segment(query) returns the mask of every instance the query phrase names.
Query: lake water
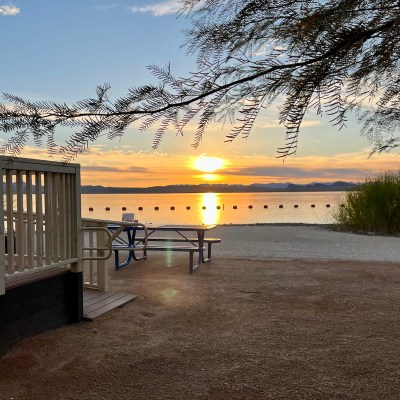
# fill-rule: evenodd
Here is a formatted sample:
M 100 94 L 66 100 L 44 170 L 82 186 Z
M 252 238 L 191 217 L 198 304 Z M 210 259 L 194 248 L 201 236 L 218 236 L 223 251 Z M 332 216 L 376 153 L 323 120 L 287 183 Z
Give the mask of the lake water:
M 207 224 L 211 223 L 224 224 L 286 223 L 299 223 L 322 224 L 333 222 L 332 215 L 345 197 L 345 192 L 276 192 L 272 193 L 204 193 L 198 194 L 188 193 L 166 194 L 86 194 L 82 195 L 82 217 L 116 220 L 120 220 L 123 212 L 134 213 L 137 220 L 146 224 Z M 93 211 L 88 210 L 93 207 Z

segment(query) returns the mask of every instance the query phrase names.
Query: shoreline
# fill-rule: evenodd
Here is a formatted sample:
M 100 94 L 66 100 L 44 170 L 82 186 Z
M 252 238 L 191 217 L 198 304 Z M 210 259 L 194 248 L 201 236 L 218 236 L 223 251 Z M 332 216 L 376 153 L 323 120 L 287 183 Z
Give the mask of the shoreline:
M 276 223 L 248 223 L 240 224 L 236 223 L 224 224 L 218 224 L 218 226 L 223 226 L 227 227 L 232 226 L 242 227 L 263 226 L 273 226 L 302 227 L 319 227 L 323 228 L 337 232 L 349 233 L 350 234 L 365 236 L 395 237 L 400 237 L 400 233 L 390 234 L 384 234 L 372 232 L 362 231 L 354 231 L 343 227 L 338 224 L 332 223 L 313 223 L 289 222 L 278 222 Z
M 334 225 L 334 224 L 313 223 L 309 223 L 305 222 L 306 223 L 298 222 L 275 222 L 277 223 L 271 222 L 261 222 L 257 223 L 232 223 L 216 224 L 219 226 L 317 226 L 326 227 Z
M 213 252 L 215 257 L 221 256 L 226 257 L 267 259 L 300 259 L 364 261 L 377 261 L 397 263 L 400 261 L 400 249 L 398 245 L 399 236 L 370 235 L 336 229 L 333 229 L 331 224 L 280 224 L 220 225 L 208 233 L 210 237 L 218 237 L 222 239 L 221 244 L 213 245 Z

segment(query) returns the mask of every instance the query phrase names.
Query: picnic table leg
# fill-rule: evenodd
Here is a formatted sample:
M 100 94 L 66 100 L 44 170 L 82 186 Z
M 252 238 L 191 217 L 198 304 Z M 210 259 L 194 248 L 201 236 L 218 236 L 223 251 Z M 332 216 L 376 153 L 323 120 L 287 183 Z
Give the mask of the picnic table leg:
M 115 254 L 115 270 L 119 270 L 125 267 L 130 263 L 132 258 L 131 251 L 128 252 L 128 255 L 125 261 L 126 262 L 124 262 L 120 264 L 119 259 L 119 250 L 114 250 Z
M 132 259 L 136 260 L 134 261 L 139 261 L 144 260 L 148 257 L 146 255 L 140 256 L 142 257 L 137 257 L 134 250 L 130 250 L 128 251 L 128 255 L 125 261 L 120 264 L 119 259 L 119 250 L 114 250 L 115 254 L 115 270 L 119 270 L 129 265 Z
M 199 255 L 198 262 L 195 266 L 194 263 L 194 252 L 198 250 L 196 249 L 192 251 L 190 251 L 189 256 L 190 273 L 192 273 L 198 269 L 200 267 L 201 263 L 202 256 L 200 255 L 201 251 L 199 251 Z
M 194 269 L 193 252 L 190 252 L 189 255 L 189 272 L 192 273 L 193 273 Z M 196 267 L 198 268 L 198 264 Z
M 212 244 L 210 241 L 208 244 L 207 254 L 207 258 L 204 258 L 204 251 L 203 253 L 202 262 L 205 263 L 211 262 L 211 248 Z
M 208 262 L 208 259 L 205 259 L 204 256 L 204 242 L 205 232 L 200 230 L 196 233 L 198 233 L 198 240 L 199 252 L 198 263 L 196 267 L 195 265 L 195 269 L 199 267 L 201 263 Z
M 132 231 L 134 232 L 129 231 L 127 232 L 128 238 L 128 242 L 130 246 L 135 246 L 136 238 L 136 230 Z M 143 250 L 143 256 L 139 257 L 136 256 L 135 251 L 136 250 L 131 250 L 129 253 L 130 257 L 134 259 L 136 261 L 146 260 L 147 258 L 147 254 L 145 250 Z
M 212 243 L 210 241 L 208 244 L 207 258 L 204 257 L 204 250 L 201 250 L 199 253 L 199 260 L 201 256 L 201 261 L 202 263 L 206 263 L 211 262 L 211 247 Z M 204 241 L 205 233 L 204 231 L 202 232 L 198 232 L 198 237 L 199 247 L 204 249 Z

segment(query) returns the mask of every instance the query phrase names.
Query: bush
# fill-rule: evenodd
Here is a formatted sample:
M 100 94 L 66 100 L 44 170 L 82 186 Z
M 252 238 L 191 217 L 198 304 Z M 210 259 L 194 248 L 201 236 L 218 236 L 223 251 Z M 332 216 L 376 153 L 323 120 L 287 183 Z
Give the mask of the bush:
M 389 172 L 372 179 L 368 179 L 356 189 L 348 192 L 343 206 L 338 209 L 334 216 L 337 222 L 345 228 L 358 231 L 369 232 L 373 232 L 381 234 L 392 234 L 400 232 L 400 171 L 395 172 Z

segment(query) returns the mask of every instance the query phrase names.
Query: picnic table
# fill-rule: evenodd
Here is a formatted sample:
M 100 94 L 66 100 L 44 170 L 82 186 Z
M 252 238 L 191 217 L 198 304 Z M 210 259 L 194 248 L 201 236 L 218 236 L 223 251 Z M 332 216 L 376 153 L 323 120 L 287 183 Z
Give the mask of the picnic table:
M 217 227 L 217 224 L 197 225 L 146 225 L 147 235 L 143 235 L 144 225 L 126 225 L 121 229 L 120 225 L 109 224 L 108 229 L 112 232 L 120 231 L 118 235 L 114 235 L 114 240 L 112 248 L 115 254 L 115 266 L 116 270 L 126 267 L 132 260 L 139 261 L 147 258 L 147 252 L 152 251 L 167 251 L 189 252 L 189 269 L 190 273 L 197 270 L 203 263 L 211 262 L 211 248 L 212 244 L 222 242 L 219 238 L 205 238 L 207 232 Z M 128 255 L 125 261 L 119 262 L 119 251 L 127 251 Z M 194 253 L 198 253 L 197 264 L 194 263 Z M 137 251 L 143 252 L 142 257 L 136 254 Z M 159 236 L 160 232 L 168 236 Z M 207 244 L 207 254 L 205 255 L 206 249 L 204 248 Z M 195 237 L 189 237 L 191 233 Z

